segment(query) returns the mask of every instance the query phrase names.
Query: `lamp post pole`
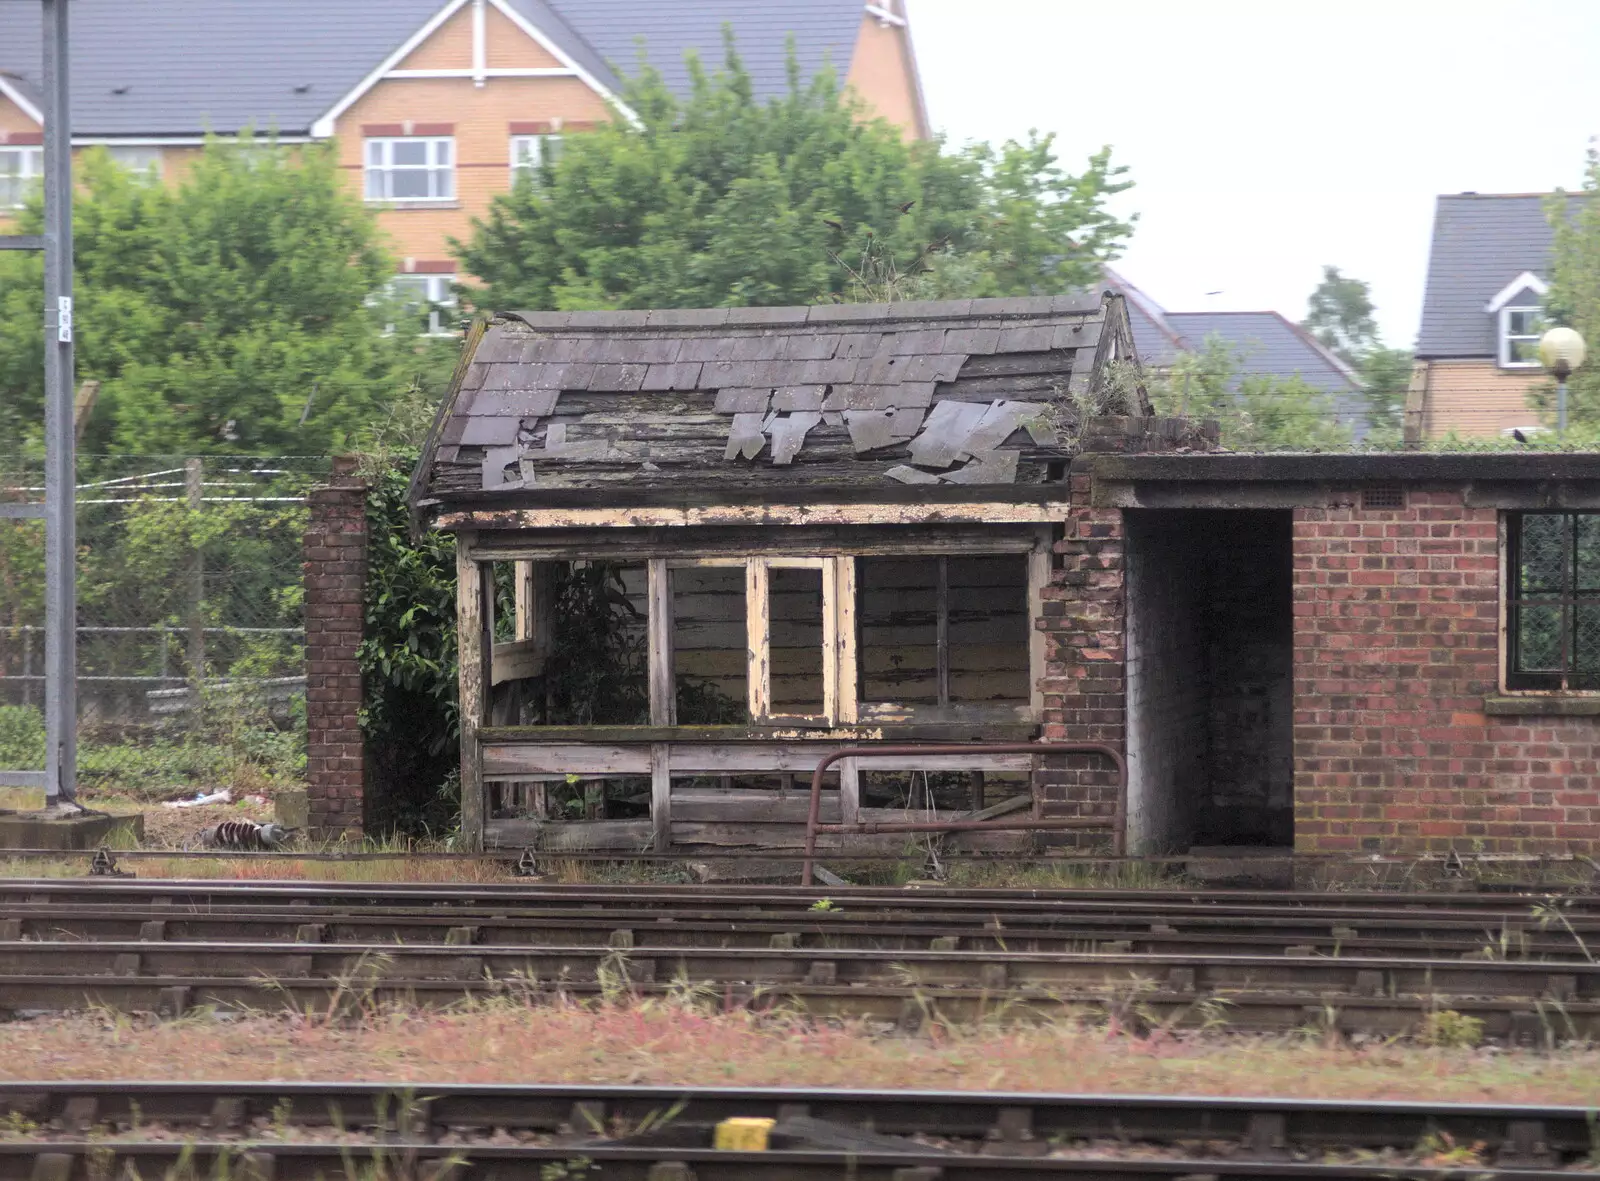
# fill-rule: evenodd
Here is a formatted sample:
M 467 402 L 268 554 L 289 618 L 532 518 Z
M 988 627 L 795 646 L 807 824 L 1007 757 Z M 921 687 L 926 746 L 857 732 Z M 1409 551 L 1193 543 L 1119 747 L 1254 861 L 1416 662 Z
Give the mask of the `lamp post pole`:
M 1541 336 L 1538 347 L 1538 356 L 1545 369 L 1557 380 L 1557 437 L 1564 436 L 1567 427 L 1568 413 L 1568 380 L 1573 372 L 1583 364 L 1586 353 L 1586 344 L 1578 332 L 1568 327 L 1554 327 Z

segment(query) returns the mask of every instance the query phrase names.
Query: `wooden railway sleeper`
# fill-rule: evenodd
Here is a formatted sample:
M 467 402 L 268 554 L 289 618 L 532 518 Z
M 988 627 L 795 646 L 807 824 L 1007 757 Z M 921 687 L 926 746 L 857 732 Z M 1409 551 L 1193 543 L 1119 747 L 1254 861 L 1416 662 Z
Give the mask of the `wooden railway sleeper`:
M 1034 1137 L 1034 1110 L 1027 1106 L 1008 1106 L 998 1109 L 993 1127 L 988 1131 L 982 1153 L 986 1155 L 1021 1156 L 1044 1156 L 1050 1152 L 1050 1142 Z
M 1557 1163 L 1557 1156 L 1549 1147 L 1545 1124 L 1539 1120 L 1512 1120 L 1507 1123 L 1506 1135 L 1496 1158 L 1497 1165 L 1524 1167 L 1551 1167 Z

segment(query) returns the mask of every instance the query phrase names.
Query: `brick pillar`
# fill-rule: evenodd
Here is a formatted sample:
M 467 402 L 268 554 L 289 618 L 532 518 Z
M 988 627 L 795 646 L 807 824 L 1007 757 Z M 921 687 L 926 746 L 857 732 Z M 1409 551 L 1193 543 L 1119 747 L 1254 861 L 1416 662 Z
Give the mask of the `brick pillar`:
M 356 651 L 363 637 L 365 584 L 367 563 L 366 487 L 354 474 L 354 461 L 336 458 L 329 484 L 310 493 L 310 520 L 304 537 L 304 568 L 307 684 L 308 826 L 319 837 L 361 837 L 364 824 L 364 747 L 358 716 L 362 701 L 362 678 Z
M 1055 547 L 1063 562 L 1055 583 L 1044 590 L 1044 618 L 1034 623 L 1047 633 L 1043 734 L 1044 741 L 1104 743 L 1125 752 L 1125 667 L 1124 644 L 1125 598 L 1121 509 L 1090 507 L 1090 475 L 1078 469 L 1070 476 L 1071 504 L 1062 539 Z M 1051 759 L 1040 775 L 1046 815 L 1103 817 L 1106 830 L 1063 834 L 1052 843 L 1102 847 L 1109 842 L 1116 806 L 1116 774 L 1101 757 L 1067 756 Z

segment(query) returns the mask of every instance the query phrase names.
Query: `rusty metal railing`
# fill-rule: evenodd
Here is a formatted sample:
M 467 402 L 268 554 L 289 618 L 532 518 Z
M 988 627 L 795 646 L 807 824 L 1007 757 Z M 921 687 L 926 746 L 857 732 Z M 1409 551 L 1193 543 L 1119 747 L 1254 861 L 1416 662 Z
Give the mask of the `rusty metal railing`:
M 971 821 L 897 821 L 824 824 L 820 822 L 822 775 L 831 764 L 845 758 L 967 754 L 1031 754 L 1036 755 L 1095 754 L 1112 761 L 1118 777 L 1115 807 L 1112 823 L 1114 855 L 1122 856 L 1124 843 L 1127 787 L 1127 764 L 1121 752 L 1103 743 L 1062 744 L 1046 743 L 995 744 L 973 743 L 968 744 L 913 744 L 845 747 L 826 755 L 816 764 L 811 783 L 801 885 L 812 885 L 817 835 L 822 832 L 860 834 L 931 832 L 1061 830 L 1106 827 L 1104 817 L 1045 818 L 1038 815 L 1039 801 L 1035 797 L 1034 814 L 1026 820 Z

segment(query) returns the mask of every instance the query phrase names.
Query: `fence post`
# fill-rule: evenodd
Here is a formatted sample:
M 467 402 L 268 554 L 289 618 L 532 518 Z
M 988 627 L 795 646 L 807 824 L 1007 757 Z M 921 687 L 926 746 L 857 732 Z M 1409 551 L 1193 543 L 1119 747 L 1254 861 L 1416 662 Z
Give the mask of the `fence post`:
M 187 630 L 187 657 L 190 679 L 190 721 L 196 732 L 203 727 L 202 693 L 205 668 L 204 607 L 204 558 L 202 545 L 196 540 L 190 548 L 188 576 L 189 598 L 186 624 Z M 191 458 L 185 461 L 185 491 L 191 534 L 198 529 L 198 517 L 203 505 L 203 461 L 199 458 Z
M 364 598 L 367 562 L 366 485 L 355 475 L 353 459 L 337 458 L 328 485 L 313 489 L 308 497 L 310 514 L 304 542 L 304 568 L 307 692 L 307 785 L 308 825 L 315 835 L 332 838 L 361 836 L 364 825 L 364 742 L 359 723 L 363 684 L 357 653 L 364 631 Z

